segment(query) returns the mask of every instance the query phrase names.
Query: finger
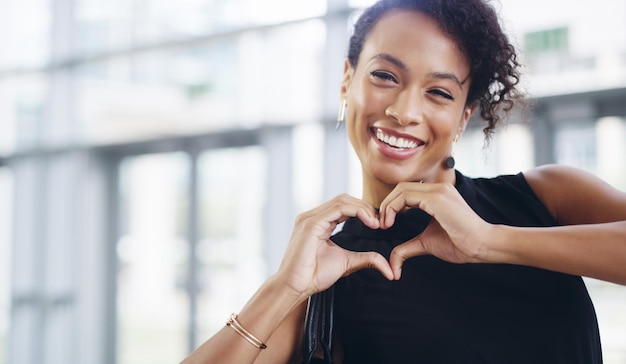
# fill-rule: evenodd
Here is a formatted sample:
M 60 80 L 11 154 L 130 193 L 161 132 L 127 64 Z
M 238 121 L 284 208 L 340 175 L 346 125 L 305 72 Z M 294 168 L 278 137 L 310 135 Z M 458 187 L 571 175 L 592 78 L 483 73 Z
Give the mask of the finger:
M 388 197 L 384 205 L 381 209 L 384 215 L 381 219 L 381 226 L 384 228 L 388 228 L 394 225 L 397 214 L 407 208 L 412 208 L 419 207 L 420 199 L 424 194 L 419 191 L 412 191 L 403 191 Z
M 380 205 L 379 210 L 379 219 L 381 224 L 381 228 L 386 229 L 392 226 L 396 216 L 388 216 L 388 207 L 389 203 L 397 198 L 400 189 L 400 185 L 397 185 L 383 200 Z
M 325 209 L 319 212 L 320 214 L 326 221 L 340 223 L 351 217 L 358 217 L 364 224 L 373 229 L 378 229 L 380 225 L 377 212 L 373 206 L 366 202 L 347 195 L 345 195 L 330 201 L 331 203 L 325 205 Z
M 388 261 L 380 254 L 375 252 L 348 252 L 348 259 L 346 272 L 346 276 L 354 272 L 362 269 L 371 268 L 376 269 L 382 273 L 384 277 L 390 280 L 394 280 L 394 275 Z
M 349 204 L 362 205 L 365 207 L 369 206 L 373 209 L 369 204 L 362 200 L 354 197 L 348 194 L 344 193 L 345 194 L 340 194 L 316 207 L 309 210 L 301 213 L 304 217 L 312 216 L 316 215 L 326 210 L 330 207 L 339 204 Z
M 424 247 L 419 238 L 415 238 L 397 246 L 392 250 L 390 257 L 389 263 L 392 270 L 393 274 L 395 280 L 399 280 L 401 276 L 402 267 L 404 262 L 409 258 L 417 256 L 429 254 L 429 253 Z
M 325 238 L 334 231 L 336 225 L 346 220 L 351 217 L 357 217 L 369 227 L 375 229 L 379 228 L 378 214 L 375 208 L 370 204 L 364 201 L 345 194 L 336 197 L 315 208 L 299 214 L 296 220 L 296 225 L 323 226 L 323 231 L 320 231 L 318 237 Z
M 423 199 L 426 195 L 426 192 L 432 190 L 435 185 L 433 184 L 426 184 L 419 182 L 405 182 L 397 185 L 394 189 L 382 202 L 380 208 L 380 215 L 381 227 L 386 229 L 392 226 L 398 213 L 408 207 L 411 208 L 420 208 Z
M 370 211 L 369 209 L 365 212 L 361 210 L 360 209 L 357 213 L 357 218 L 358 218 L 367 226 L 372 229 L 379 229 L 380 227 L 380 223 L 378 215 L 376 211 L 372 206 Z
M 397 212 L 401 210 L 404 207 L 395 207 L 394 202 L 397 204 L 398 197 L 400 196 L 400 192 L 396 188 L 383 200 L 380 206 L 379 217 L 381 228 L 386 229 L 393 226 Z

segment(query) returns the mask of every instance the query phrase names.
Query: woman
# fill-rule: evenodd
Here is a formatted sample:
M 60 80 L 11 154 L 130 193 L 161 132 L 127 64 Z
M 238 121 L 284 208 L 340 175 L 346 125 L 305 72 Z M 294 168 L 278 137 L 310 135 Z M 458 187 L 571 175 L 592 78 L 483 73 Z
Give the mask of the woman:
M 305 310 L 309 296 L 335 285 L 336 363 L 602 363 L 598 329 L 593 307 L 580 275 L 626 284 L 626 195 L 584 171 L 562 166 L 546 166 L 515 175 L 486 179 L 470 179 L 453 169 L 453 148 L 475 111 L 488 123 L 484 132 L 488 135 L 517 98 L 518 65 L 515 52 L 500 28 L 494 10 L 482 0 L 383 0 L 368 9 L 357 22 L 345 66 L 340 95 L 346 106 L 346 128 L 352 145 L 362 164 L 363 196 L 359 199 L 343 194 L 298 217 L 280 269 L 265 282 L 236 317 L 188 357 L 184 363 L 283 363 L 299 361 Z M 331 237 L 338 223 L 346 222 L 341 232 Z

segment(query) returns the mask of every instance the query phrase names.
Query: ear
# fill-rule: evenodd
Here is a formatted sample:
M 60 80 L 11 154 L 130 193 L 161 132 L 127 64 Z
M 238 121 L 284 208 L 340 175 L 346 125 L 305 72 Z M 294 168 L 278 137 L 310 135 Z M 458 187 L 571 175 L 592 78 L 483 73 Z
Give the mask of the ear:
M 457 135 L 462 135 L 465 129 L 466 128 L 471 117 L 474 113 L 478 105 L 476 102 L 472 104 L 467 106 L 466 106 L 463 112 L 457 131 Z
M 346 58 L 344 62 L 344 66 L 343 77 L 341 84 L 340 93 L 341 99 L 346 98 L 351 83 L 353 78 L 354 72 L 354 70 L 351 65 L 348 59 Z

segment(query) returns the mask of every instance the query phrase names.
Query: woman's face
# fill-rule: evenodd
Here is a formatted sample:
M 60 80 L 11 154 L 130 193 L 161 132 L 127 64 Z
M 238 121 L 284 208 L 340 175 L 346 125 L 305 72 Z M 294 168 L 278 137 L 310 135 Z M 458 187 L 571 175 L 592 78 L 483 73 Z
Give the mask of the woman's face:
M 436 21 L 420 12 L 410 11 L 393 11 L 382 17 L 370 31 L 363 46 L 357 65 L 354 69 L 346 62 L 341 92 L 347 103 L 347 117 L 346 126 L 351 143 L 362 164 L 365 194 L 381 194 L 403 181 L 454 182 L 454 171 L 444 168 L 444 160 L 451 155 L 453 141 L 456 135 L 461 135 L 474 109 L 465 106 L 470 83 L 468 61 L 453 38 L 439 27 Z

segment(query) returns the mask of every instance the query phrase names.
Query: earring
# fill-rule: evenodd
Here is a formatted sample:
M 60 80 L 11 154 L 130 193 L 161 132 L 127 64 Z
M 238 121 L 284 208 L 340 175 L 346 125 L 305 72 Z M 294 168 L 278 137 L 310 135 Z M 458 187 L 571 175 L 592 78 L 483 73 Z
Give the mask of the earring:
M 450 169 L 454 168 L 455 164 L 454 154 L 455 154 L 456 145 L 460 137 L 457 133 L 453 141 L 451 154 L 445 161 L 445 167 L 449 169 Z
M 336 130 L 338 130 L 341 124 L 344 120 L 347 106 L 347 103 L 345 98 L 343 98 L 340 104 L 339 113 L 337 119 Z

